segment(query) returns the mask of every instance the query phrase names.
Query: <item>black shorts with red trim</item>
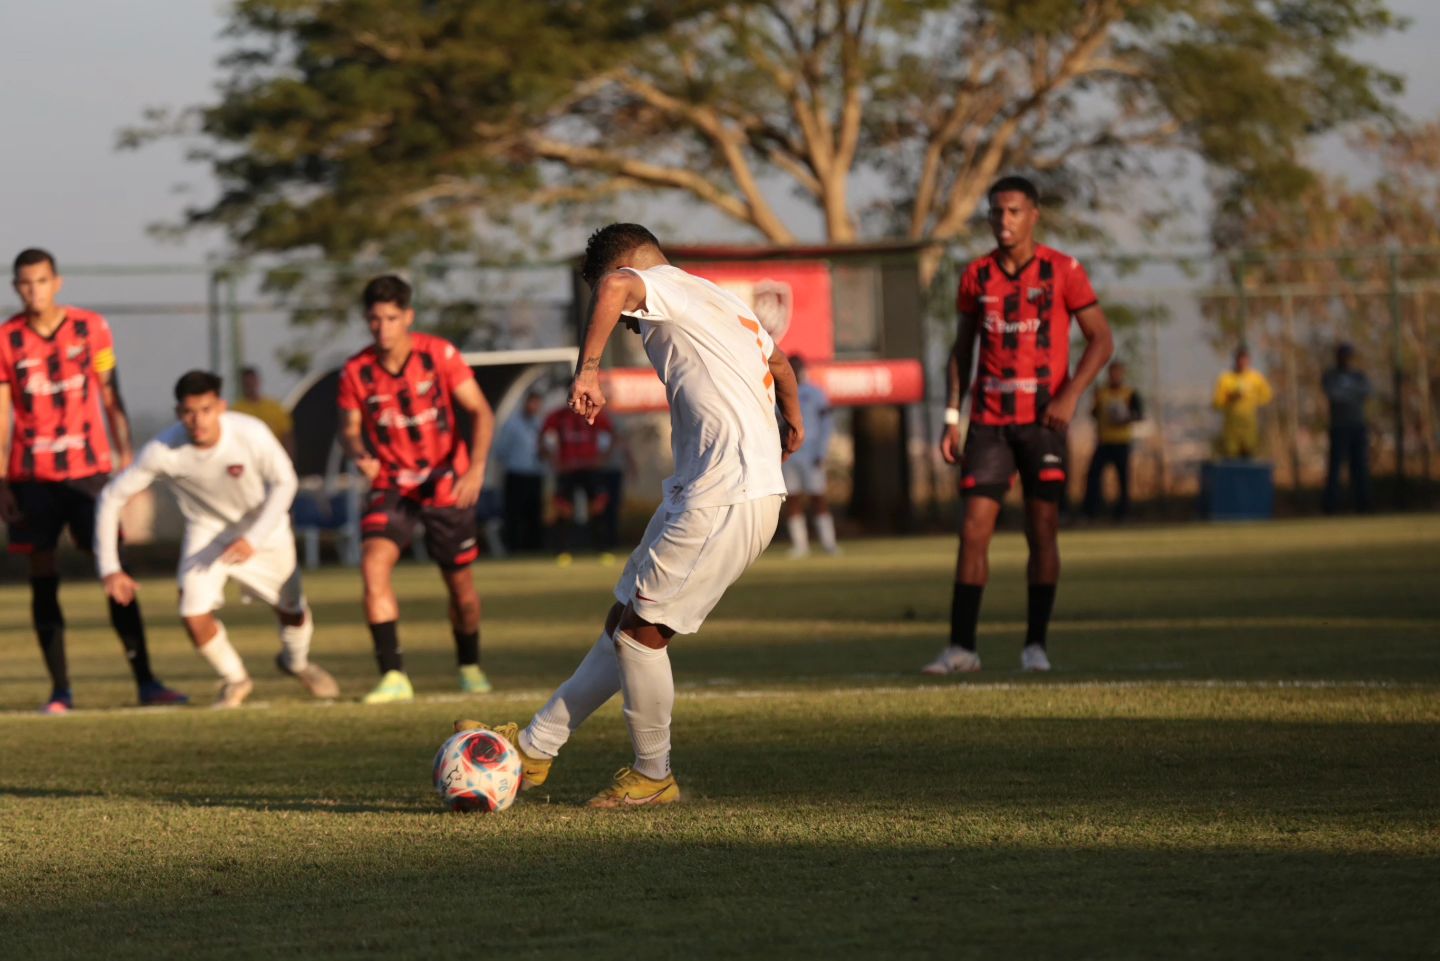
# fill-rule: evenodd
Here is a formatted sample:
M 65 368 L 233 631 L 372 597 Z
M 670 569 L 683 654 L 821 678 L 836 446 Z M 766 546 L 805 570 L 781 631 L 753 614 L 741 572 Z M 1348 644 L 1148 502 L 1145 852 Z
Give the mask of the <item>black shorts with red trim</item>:
M 1011 486 L 1015 473 L 1019 472 L 1025 498 L 1057 502 L 1061 499 L 1067 476 L 1067 449 L 1066 434 L 1039 423 L 1012 425 L 990 425 L 971 423 L 962 455 L 962 494 L 966 496 L 984 496 L 1001 501 Z
M 75 546 L 87 552 L 94 551 L 96 500 L 109 478 L 105 473 L 87 477 L 57 481 L 24 480 L 11 482 L 11 488 L 21 515 L 19 520 L 10 526 L 8 550 L 13 553 L 29 554 L 54 550 L 58 545 L 61 534 L 67 528 Z
M 597 469 L 580 469 L 560 472 L 556 476 L 554 502 L 558 517 L 567 518 L 573 516 L 576 491 L 584 492 L 588 508 L 587 516 L 593 519 L 604 513 L 608 506 L 610 498 L 610 488 L 608 479 L 603 472 Z
M 403 552 L 411 545 L 417 526 L 423 528 L 426 553 L 444 570 L 456 570 L 472 563 L 478 557 L 477 528 L 474 510 L 436 506 L 403 496 L 398 491 L 387 489 L 372 492 L 361 520 L 362 539 L 383 538 L 393 541 Z

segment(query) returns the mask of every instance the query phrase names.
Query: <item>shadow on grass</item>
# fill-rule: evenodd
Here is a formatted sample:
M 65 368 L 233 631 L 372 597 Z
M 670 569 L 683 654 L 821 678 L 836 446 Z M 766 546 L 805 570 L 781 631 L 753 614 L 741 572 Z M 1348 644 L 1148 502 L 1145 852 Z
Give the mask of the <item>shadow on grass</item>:
M 521 958 L 982 958 L 1423 957 L 1434 948 L 1435 859 L 1361 854 L 967 844 L 951 838 L 903 849 L 883 844 L 768 844 L 760 837 L 717 840 L 666 838 L 675 819 L 632 811 L 620 817 L 648 818 L 656 836 L 579 838 L 561 828 L 546 836 L 512 837 L 502 830 L 414 832 L 402 849 L 370 845 L 339 857 L 300 852 L 276 865 L 273 853 L 183 862 L 169 876 L 133 874 L 125 888 L 67 904 L 25 899 L 0 906 L 8 957 L 413 958 L 476 954 Z

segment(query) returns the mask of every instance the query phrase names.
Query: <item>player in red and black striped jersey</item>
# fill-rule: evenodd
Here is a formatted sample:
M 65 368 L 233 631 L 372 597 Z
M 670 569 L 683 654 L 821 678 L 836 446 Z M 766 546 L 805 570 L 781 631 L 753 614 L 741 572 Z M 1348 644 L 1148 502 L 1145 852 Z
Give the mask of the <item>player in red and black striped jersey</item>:
M 342 443 L 360 471 L 371 481 L 371 492 L 362 517 L 364 602 L 382 681 L 364 700 L 376 703 L 413 699 L 413 688 L 404 670 L 397 630 L 398 604 L 390 577 L 417 524 L 424 528 L 426 551 L 438 563 L 449 594 L 449 612 L 456 647 L 462 691 L 485 692 L 491 687 L 479 664 L 480 603 L 469 566 L 477 555 L 475 508 L 481 490 L 494 424 L 493 412 L 459 351 L 444 339 L 413 331 L 412 288 L 402 279 L 389 275 L 373 279 L 364 289 L 363 302 L 374 343 L 347 361 L 340 375 L 339 398 Z M 462 434 L 461 411 L 469 420 L 469 435 Z
M 68 528 L 72 542 L 86 552 L 94 551 L 95 501 L 113 466 L 108 429 L 113 434 L 119 466 L 127 466 L 132 455 L 129 423 L 117 389 L 113 337 L 103 316 L 55 302 L 64 283 L 49 252 L 28 248 L 15 258 L 13 284 L 24 309 L 0 325 L 0 508 L 0 518 L 8 527 L 10 551 L 28 556 L 32 599 L 32 619 L 52 683 L 52 694 L 43 709 L 46 713 L 65 713 L 73 706 L 64 641 L 64 619 L 58 597 L 59 580 L 55 554 L 61 533 Z M 185 697 L 163 686 L 150 670 L 143 622 L 137 602 L 124 605 L 110 600 L 110 619 L 124 646 L 143 705 L 184 703 Z
M 1045 641 L 1060 570 L 1058 546 L 1059 505 L 1066 481 L 1066 432 L 1080 399 L 1113 353 L 1113 337 L 1084 270 L 1075 258 L 1036 243 L 1033 234 L 1040 215 L 1038 191 L 1029 180 L 1006 176 L 989 189 L 989 222 L 998 246 L 966 268 L 958 293 L 959 334 L 948 364 L 949 395 L 940 453 L 948 463 L 961 463 L 965 512 L 953 594 L 950 645 L 922 670 L 930 675 L 979 670 L 976 635 L 981 598 L 988 576 L 988 549 L 1004 496 L 1018 471 L 1024 489 L 1026 538 L 1029 545 L 1027 631 L 1021 666 L 1028 670 L 1049 670 Z M 960 408 L 970 383 L 972 360 L 976 362 L 970 426 L 962 451 L 960 445 Z M 1072 375 L 1069 354 L 1072 316 L 1086 339 L 1085 349 Z

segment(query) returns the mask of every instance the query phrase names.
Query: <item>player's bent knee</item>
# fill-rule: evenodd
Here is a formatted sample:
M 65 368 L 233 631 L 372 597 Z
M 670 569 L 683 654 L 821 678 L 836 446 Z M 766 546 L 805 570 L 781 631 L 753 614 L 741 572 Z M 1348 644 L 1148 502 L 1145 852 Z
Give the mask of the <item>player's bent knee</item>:
M 1065 481 L 1044 481 L 1036 484 L 1033 489 L 1027 495 L 1027 499 L 1038 501 L 1048 504 L 1058 505 L 1061 501 L 1065 490 Z

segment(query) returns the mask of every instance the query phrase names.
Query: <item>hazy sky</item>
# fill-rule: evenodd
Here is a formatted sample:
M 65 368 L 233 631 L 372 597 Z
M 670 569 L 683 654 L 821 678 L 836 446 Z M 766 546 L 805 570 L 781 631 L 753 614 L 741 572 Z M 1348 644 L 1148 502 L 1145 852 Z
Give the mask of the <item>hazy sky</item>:
M 149 223 L 175 218 L 185 204 L 175 185 L 188 182 L 204 196 L 212 189 L 202 168 L 185 163 L 181 146 L 171 143 L 123 153 L 114 149 L 117 129 L 138 121 L 145 106 L 187 104 L 211 99 L 217 76 L 215 60 L 224 47 L 220 35 L 224 5 L 213 0 L 150 0 L 118 4 L 109 0 L 47 0 L 43 3 L 0 2 L 0 38 L 8 45 L 0 64 L 0 89 L 5 90 L 4 129 L 8 137 L 0 180 L 0 254 L 39 244 L 55 251 L 64 267 L 97 264 L 199 264 L 219 245 L 214 238 L 192 237 L 180 244 L 158 241 L 145 233 Z M 1361 47 L 1363 56 L 1409 77 L 1403 107 L 1415 117 L 1440 115 L 1440 3 L 1435 0 L 1393 0 L 1392 9 L 1414 20 L 1409 32 Z M 139 352 L 166 357 L 181 355 L 203 362 L 203 331 L 175 321 L 136 326 L 121 337 L 122 358 Z M 76 277 L 67 292 L 77 304 L 140 299 L 171 300 L 176 295 L 139 281 L 105 283 Z M 166 385 L 141 383 L 132 375 L 129 391 L 147 402 L 163 401 Z M 204 301 L 203 283 L 196 281 L 178 295 L 192 302 Z M 149 381 L 147 367 L 134 365 L 140 381 Z

